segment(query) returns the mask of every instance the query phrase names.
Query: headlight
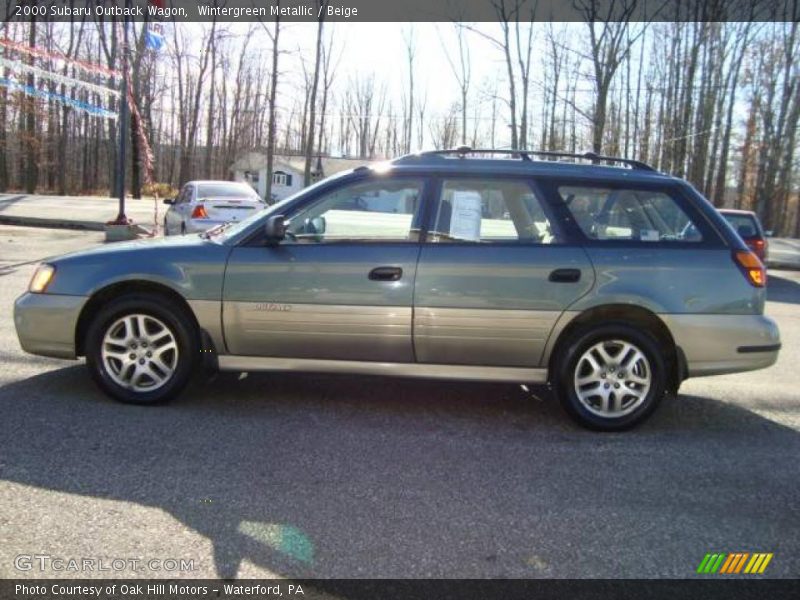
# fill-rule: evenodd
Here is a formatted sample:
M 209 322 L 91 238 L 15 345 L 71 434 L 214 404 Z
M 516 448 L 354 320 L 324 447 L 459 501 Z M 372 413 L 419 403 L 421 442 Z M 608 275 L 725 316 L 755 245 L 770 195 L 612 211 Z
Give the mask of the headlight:
M 52 279 L 55 273 L 55 267 L 49 264 L 41 263 L 37 268 L 31 280 L 29 287 L 29 291 L 33 293 L 43 293 Z

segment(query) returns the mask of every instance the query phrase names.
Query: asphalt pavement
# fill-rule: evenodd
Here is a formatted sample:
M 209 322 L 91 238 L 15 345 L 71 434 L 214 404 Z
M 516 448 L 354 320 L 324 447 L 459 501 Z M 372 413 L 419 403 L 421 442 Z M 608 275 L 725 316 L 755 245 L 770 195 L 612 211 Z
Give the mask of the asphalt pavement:
M 595 434 L 573 426 L 544 387 L 527 392 L 515 385 L 290 374 L 222 374 L 213 379 L 199 379 L 177 401 L 163 407 L 134 407 L 114 403 L 94 387 L 81 363 L 34 357 L 21 352 L 12 324 L 12 302 L 25 288 L 38 258 L 102 242 L 102 234 L 0 226 L 0 573 L 0 577 L 151 576 L 217 577 L 585 577 L 632 578 L 691 577 L 707 552 L 774 552 L 764 577 L 800 576 L 800 396 L 796 366 L 800 363 L 800 271 L 770 271 L 768 310 L 781 326 L 783 348 L 778 364 L 765 371 L 687 381 L 679 397 L 665 401 L 652 419 L 634 431 L 618 434 Z M 38 554 L 59 558 L 160 560 L 162 566 L 109 572 L 67 572 L 19 563 L 19 557 Z M 191 561 L 191 571 L 165 570 L 163 559 Z
M 800 240 L 789 238 L 769 238 L 768 264 L 790 268 L 800 268 Z

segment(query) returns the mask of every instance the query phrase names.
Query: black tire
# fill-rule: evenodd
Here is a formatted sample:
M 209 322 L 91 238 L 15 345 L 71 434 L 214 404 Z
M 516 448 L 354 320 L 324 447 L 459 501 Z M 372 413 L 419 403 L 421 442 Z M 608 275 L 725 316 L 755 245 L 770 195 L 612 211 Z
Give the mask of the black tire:
M 554 384 L 562 406 L 570 417 L 582 426 L 595 431 L 620 431 L 632 428 L 647 419 L 654 411 L 665 394 L 667 379 L 667 370 L 663 353 L 656 339 L 647 332 L 623 323 L 609 323 L 602 325 L 584 328 L 574 333 L 561 347 L 561 356 L 557 357 L 557 368 Z M 635 345 L 646 357 L 650 370 L 650 388 L 639 405 L 631 412 L 618 417 L 600 416 L 588 409 L 580 399 L 575 388 L 575 377 L 580 359 L 586 351 L 596 344 L 615 340 L 625 341 Z
M 88 328 L 85 340 L 85 349 L 87 366 L 94 381 L 106 393 L 121 402 L 142 405 L 156 404 L 168 401 L 178 395 L 186 386 L 198 362 L 200 343 L 196 327 L 184 308 L 168 297 L 155 294 L 136 293 L 123 296 L 105 305 L 98 313 Z M 172 333 L 178 348 L 176 363 L 171 377 L 159 388 L 149 391 L 136 391 L 122 386 L 112 378 L 102 358 L 102 348 L 104 337 L 108 329 L 121 318 L 129 314 L 141 314 L 150 316 L 162 322 Z

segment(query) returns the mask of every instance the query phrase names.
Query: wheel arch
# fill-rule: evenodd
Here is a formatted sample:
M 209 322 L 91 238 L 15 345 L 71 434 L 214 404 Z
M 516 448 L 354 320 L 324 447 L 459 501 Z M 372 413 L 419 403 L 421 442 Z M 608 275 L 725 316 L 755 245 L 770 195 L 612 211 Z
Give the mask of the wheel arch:
M 578 332 L 596 325 L 608 324 L 612 322 L 624 324 L 645 330 L 654 337 L 663 351 L 668 367 L 668 376 L 667 389 L 671 392 L 676 392 L 687 373 L 685 356 L 680 348 L 676 344 L 671 332 L 663 320 L 655 313 L 648 309 L 638 305 L 622 304 L 607 304 L 590 308 L 575 315 L 561 328 L 551 346 L 547 357 L 548 377 L 552 378 L 557 371 L 558 362 L 571 338 Z
M 186 299 L 178 292 L 166 285 L 152 281 L 142 280 L 126 280 L 113 283 L 96 290 L 84 305 L 78 319 L 75 334 L 75 340 L 76 356 L 83 356 L 85 352 L 85 338 L 92 320 L 98 309 L 104 304 L 124 295 L 139 293 L 167 298 L 179 305 L 191 320 L 199 335 L 203 334 L 196 316 Z

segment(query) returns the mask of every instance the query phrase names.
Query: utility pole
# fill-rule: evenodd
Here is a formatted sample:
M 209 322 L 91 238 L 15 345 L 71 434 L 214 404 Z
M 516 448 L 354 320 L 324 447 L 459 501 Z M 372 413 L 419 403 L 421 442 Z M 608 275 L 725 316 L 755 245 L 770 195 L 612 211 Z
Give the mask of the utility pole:
M 122 67 L 122 84 L 119 117 L 119 149 L 116 170 L 116 176 L 118 187 L 119 209 L 114 224 L 119 225 L 128 225 L 129 221 L 125 213 L 125 182 L 126 160 L 126 141 L 128 130 L 128 88 L 129 84 L 128 77 L 129 72 L 128 63 L 128 24 L 129 18 L 126 11 L 123 22 Z M 131 0 L 126 0 L 125 5 L 129 9 L 131 5 Z

